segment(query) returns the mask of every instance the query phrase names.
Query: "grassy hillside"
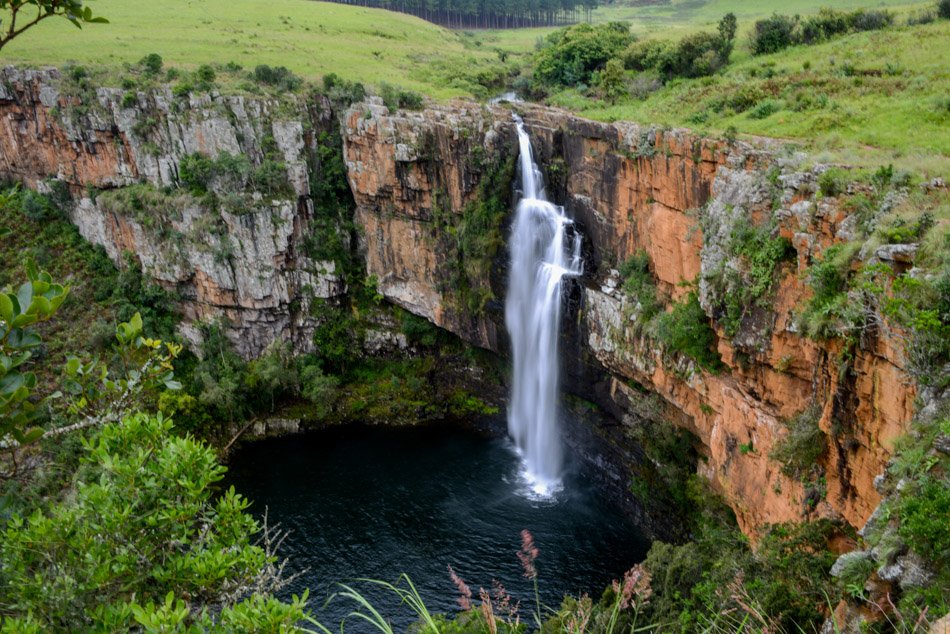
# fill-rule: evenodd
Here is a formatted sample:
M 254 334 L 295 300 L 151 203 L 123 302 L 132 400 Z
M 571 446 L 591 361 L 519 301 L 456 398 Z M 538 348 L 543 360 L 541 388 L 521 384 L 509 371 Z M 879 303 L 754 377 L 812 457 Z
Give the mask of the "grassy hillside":
M 688 127 L 720 134 L 733 127 L 737 132 L 800 140 L 820 156 L 859 164 L 889 162 L 929 175 L 950 174 L 950 20 L 925 25 L 854 34 L 813 46 L 799 46 L 771 55 L 740 59 L 715 76 L 688 80 L 674 80 L 644 98 L 626 97 L 614 104 L 584 96 L 572 89 L 553 96 L 552 101 L 599 120 L 629 120 Z
M 148 53 L 160 53 L 167 65 L 183 67 L 233 62 L 252 69 L 256 64 L 284 65 L 305 78 L 314 79 L 332 71 L 348 79 L 377 84 L 383 81 L 422 91 L 438 98 L 469 94 L 463 83 L 453 80 L 462 71 L 475 71 L 479 67 L 498 60 L 491 48 L 468 47 L 457 34 L 411 16 L 385 11 L 303 0 L 160 0 L 133 3 L 126 0 L 95 0 L 95 12 L 110 19 L 109 25 L 87 25 L 80 33 L 64 20 L 47 20 L 0 52 L 0 63 L 59 65 L 69 60 L 88 65 L 120 66 L 138 60 Z

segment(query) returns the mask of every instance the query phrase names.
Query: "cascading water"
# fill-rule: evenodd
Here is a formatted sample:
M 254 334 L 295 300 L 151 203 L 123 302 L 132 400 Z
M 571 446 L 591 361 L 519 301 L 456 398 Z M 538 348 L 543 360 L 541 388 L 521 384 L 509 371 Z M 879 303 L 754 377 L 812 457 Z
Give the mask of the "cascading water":
M 525 476 L 533 493 L 540 496 L 549 495 L 559 490 L 562 454 L 558 426 L 558 342 L 560 322 L 562 281 L 566 277 L 578 276 L 584 271 L 580 253 L 581 239 L 563 209 L 546 200 L 540 171 L 533 160 L 531 143 L 520 119 L 516 118 L 520 149 L 521 194 L 510 238 L 510 276 L 505 315 L 513 351 L 513 385 L 508 414 L 509 431 L 524 460 Z

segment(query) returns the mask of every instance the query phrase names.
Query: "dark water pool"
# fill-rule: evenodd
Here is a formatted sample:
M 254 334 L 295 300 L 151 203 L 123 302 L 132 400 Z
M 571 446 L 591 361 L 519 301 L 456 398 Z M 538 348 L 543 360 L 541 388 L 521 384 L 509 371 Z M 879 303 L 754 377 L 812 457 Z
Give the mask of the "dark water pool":
M 233 457 L 227 481 L 253 502 L 252 510 L 259 515 L 268 507 L 269 521 L 291 531 L 280 552 L 290 560 L 289 571 L 308 570 L 285 594 L 298 593 L 308 586 L 320 621 L 334 629 L 355 606 L 339 597 L 324 607 L 321 603 L 337 589 L 335 583 L 365 577 L 395 581 L 402 572 L 408 573 L 433 612 L 456 611 L 455 590 L 446 572 L 450 564 L 477 594 L 479 585 L 489 588 L 495 578 L 526 606 L 533 604 L 533 591 L 516 557 L 523 528 L 532 532 L 540 552 L 537 564 L 542 602 L 556 607 L 565 593 L 599 593 L 608 583 L 644 557 L 648 544 L 619 508 L 576 465 L 568 467 L 563 490 L 552 500 L 532 499 L 522 493 L 518 459 L 507 440 L 449 427 L 402 429 L 346 427 L 248 444 Z M 390 596 L 369 590 L 395 625 L 406 626 L 414 619 Z M 365 631 L 366 626 L 350 620 L 346 631 Z M 531 619 L 528 606 L 521 617 Z

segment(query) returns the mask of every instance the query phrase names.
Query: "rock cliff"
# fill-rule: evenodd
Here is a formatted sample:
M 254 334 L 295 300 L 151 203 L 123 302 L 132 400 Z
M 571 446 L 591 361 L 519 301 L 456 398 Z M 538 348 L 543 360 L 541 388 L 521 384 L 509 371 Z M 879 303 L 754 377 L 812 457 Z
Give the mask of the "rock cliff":
M 587 273 L 572 290 L 565 339 L 576 362 L 566 389 L 606 404 L 632 426 L 645 414 L 631 405 L 636 390 L 646 388 L 664 399 L 663 417 L 694 432 L 702 445 L 700 471 L 730 501 L 745 532 L 753 535 L 765 524 L 816 516 L 839 516 L 861 527 L 880 501 L 872 482 L 890 457 L 891 443 L 911 419 L 915 390 L 904 369 L 899 335 L 875 331 L 845 355 L 840 341 L 817 342 L 800 334 L 795 317 L 809 293 L 801 273 L 824 248 L 847 239 L 853 221 L 837 199 L 817 196 L 817 169 L 799 170 L 801 159 L 772 142 L 730 142 L 628 123 L 594 123 L 554 109 L 517 105 L 546 173 L 551 197 L 569 210 L 585 237 Z M 55 72 L 6 69 L 0 75 L 0 176 L 43 188 L 53 179 L 67 182 L 76 201 L 70 215 L 87 239 L 103 246 L 116 262 L 129 251 L 152 277 L 178 293 L 191 340 L 200 336 L 193 324 L 212 317 L 228 317 L 230 336 L 244 356 L 254 356 L 277 337 L 291 337 L 302 350 L 312 346 L 309 302 L 345 291 L 333 263 L 309 256 L 305 245 L 314 233 L 313 181 L 321 176 L 320 153 L 328 135 L 341 133 L 361 255 L 382 296 L 473 343 L 503 353 L 507 350 L 501 306 L 505 282 L 507 220 L 516 145 L 511 107 L 455 103 L 395 114 L 373 101 L 336 113 L 323 97 L 274 99 L 209 94 L 177 97 L 163 90 L 129 96 L 112 89 L 77 90 Z M 713 333 L 722 365 L 711 369 L 660 343 L 640 321 L 641 299 L 625 291 L 619 266 L 636 254 L 645 254 L 651 284 L 668 305 L 695 296 Z M 814 406 L 829 443 L 820 459 L 826 481 L 808 484 L 787 475 L 769 454 L 788 432 L 783 422 Z M 738 317 L 727 310 L 748 279 L 743 259 L 729 247 L 740 223 L 788 245 L 764 293 Z M 182 190 L 183 166 L 195 153 L 209 157 L 248 155 L 252 172 L 276 163 L 283 167 L 279 187 L 260 187 L 254 178 L 210 179 L 209 196 Z

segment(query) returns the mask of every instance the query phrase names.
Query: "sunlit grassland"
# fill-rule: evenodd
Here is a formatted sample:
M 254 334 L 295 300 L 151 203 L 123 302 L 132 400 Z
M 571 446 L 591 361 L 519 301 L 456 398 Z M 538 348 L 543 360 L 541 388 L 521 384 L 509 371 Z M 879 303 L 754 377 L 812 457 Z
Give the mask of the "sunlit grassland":
M 732 126 L 740 133 L 797 139 L 818 156 L 851 163 L 890 162 L 928 174 L 948 175 L 950 163 L 950 22 L 943 21 L 927 25 L 895 28 L 846 36 L 820 45 L 795 47 L 773 55 L 742 59 L 714 77 L 691 80 L 675 80 L 643 100 L 629 99 L 613 104 L 586 98 L 573 90 L 554 96 L 553 101 L 597 120 L 629 120 L 693 128 L 719 135 Z M 774 112 L 767 114 L 753 108 L 737 113 L 727 106 L 717 113 L 716 104 L 744 91 L 760 95 L 758 101 L 771 100 Z
M 64 20 L 48 20 L 0 51 L 0 64 L 60 65 L 68 61 L 118 68 L 151 53 L 159 53 L 168 65 L 186 68 L 204 64 L 235 62 L 249 69 L 259 64 L 283 65 L 309 80 L 333 72 L 348 79 L 372 83 L 389 82 L 442 98 L 468 94 L 445 77 L 444 69 L 472 68 L 497 60 L 497 54 L 489 47 L 468 47 L 458 34 L 411 16 L 386 11 L 304 0 L 153 0 L 147 3 L 124 0 L 95 0 L 89 5 L 111 21 L 106 25 L 88 25 L 80 32 Z

